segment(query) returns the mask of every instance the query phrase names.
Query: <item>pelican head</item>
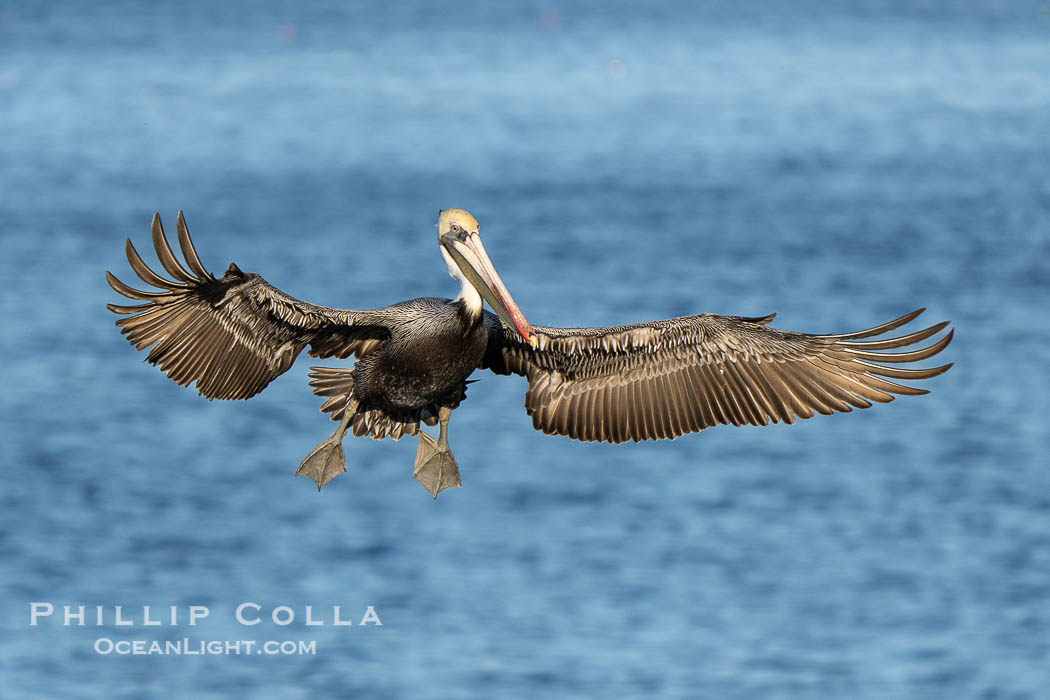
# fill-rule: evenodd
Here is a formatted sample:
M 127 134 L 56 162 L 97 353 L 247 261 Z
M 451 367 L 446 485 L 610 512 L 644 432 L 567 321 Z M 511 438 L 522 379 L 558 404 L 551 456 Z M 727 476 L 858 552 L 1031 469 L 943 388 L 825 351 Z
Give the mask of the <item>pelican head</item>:
M 482 297 L 488 303 L 505 324 L 516 329 L 530 344 L 535 342 L 531 327 L 508 292 L 491 262 L 481 242 L 477 220 L 467 211 L 460 209 L 446 209 L 439 212 L 437 231 L 441 251 L 451 276 L 462 283 L 460 297 L 473 315 L 480 314 Z

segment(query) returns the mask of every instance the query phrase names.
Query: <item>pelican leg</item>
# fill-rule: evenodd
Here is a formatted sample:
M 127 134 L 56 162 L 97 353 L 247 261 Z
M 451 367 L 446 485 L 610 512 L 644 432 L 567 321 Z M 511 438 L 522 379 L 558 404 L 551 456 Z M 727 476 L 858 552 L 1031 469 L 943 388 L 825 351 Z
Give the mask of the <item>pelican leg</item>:
M 335 432 L 316 446 L 302 462 L 296 471 L 296 475 L 305 475 L 310 477 L 317 485 L 318 490 L 341 473 L 346 471 L 346 459 L 342 444 L 343 439 L 351 419 L 356 411 L 356 401 L 351 398 L 344 410 L 343 418 Z
M 421 429 L 418 434 L 418 442 L 417 453 L 413 475 L 434 498 L 444 489 L 462 486 L 458 466 L 448 446 L 447 433 L 451 410 L 442 406 L 439 410 L 440 431 L 437 441 Z

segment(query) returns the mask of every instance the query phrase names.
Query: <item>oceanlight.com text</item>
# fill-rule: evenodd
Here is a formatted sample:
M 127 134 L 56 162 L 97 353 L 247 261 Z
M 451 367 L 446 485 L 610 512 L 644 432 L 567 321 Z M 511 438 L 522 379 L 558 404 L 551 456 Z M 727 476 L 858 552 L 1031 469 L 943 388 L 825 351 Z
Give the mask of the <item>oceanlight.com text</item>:
M 188 638 L 162 641 L 154 640 L 116 640 L 106 637 L 100 637 L 94 643 L 94 651 L 100 655 L 182 655 L 186 656 L 209 655 L 250 655 L 254 654 L 275 655 L 315 655 L 317 651 L 316 641 L 294 640 L 268 640 L 261 642 L 254 640 L 192 640 Z

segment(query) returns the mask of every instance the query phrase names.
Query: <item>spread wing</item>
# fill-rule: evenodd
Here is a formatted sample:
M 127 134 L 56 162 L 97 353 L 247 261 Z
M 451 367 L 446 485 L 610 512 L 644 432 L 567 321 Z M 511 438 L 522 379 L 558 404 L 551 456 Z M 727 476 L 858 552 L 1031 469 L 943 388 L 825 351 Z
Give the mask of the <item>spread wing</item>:
M 115 322 L 137 350 L 152 346 L 147 358 L 183 387 L 195 382 L 199 393 L 210 399 L 246 399 L 256 394 L 291 366 L 299 352 L 309 344 L 311 356 L 344 358 L 354 353 L 361 357 L 389 336 L 382 311 L 348 311 L 313 305 L 284 294 L 254 273 L 244 273 L 233 263 L 220 280 L 207 272 L 196 253 L 180 210 L 177 224 L 178 239 L 186 263 L 185 267 L 175 257 L 164 234 L 159 215 L 153 216 L 152 236 L 158 259 L 173 281 L 160 276 L 144 263 L 128 238 L 125 251 L 132 268 L 143 281 L 163 291 L 149 293 L 128 287 L 107 271 L 107 281 L 119 294 L 146 303 L 129 306 L 106 304 L 111 311 L 127 316 Z
M 485 316 L 490 339 L 483 366 L 501 374 L 516 373 L 529 379 L 525 405 L 536 429 L 585 441 L 623 442 L 675 437 L 719 424 L 759 425 L 840 412 L 892 401 L 895 394 L 917 395 L 929 392 L 890 381 L 927 379 L 947 371 L 952 364 L 926 369 L 890 367 L 880 363 L 909 363 L 933 357 L 950 343 L 954 330 L 928 347 L 906 352 L 876 352 L 914 344 L 935 335 L 948 325 L 947 321 L 910 334 L 878 340 L 861 340 L 886 333 L 915 319 L 922 309 L 861 332 L 837 335 L 812 335 L 767 327 L 773 317 L 751 318 L 704 314 L 617 327 L 572 329 L 532 327 L 538 339 L 535 350 L 491 313 Z

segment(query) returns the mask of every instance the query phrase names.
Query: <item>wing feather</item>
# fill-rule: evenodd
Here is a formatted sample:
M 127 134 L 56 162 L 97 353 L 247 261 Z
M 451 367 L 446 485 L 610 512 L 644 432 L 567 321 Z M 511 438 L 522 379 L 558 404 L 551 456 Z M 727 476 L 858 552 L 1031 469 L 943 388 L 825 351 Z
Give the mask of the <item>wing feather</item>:
M 921 395 L 929 392 L 891 380 L 926 380 L 949 370 L 951 363 L 929 368 L 909 368 L 898 366 L 932 358 L 946 348 L 954 337 L 952 329 L 931 345 L 910 351 L 882 352 L 922 342 L 947 328 L 947 321 L 899 337 L 876 338 L 916 319 L 924 308 L 852 334 L 816 335 L 769 328 L 771 318 L 704 314 L 623 326 L 599 328 L 533 328 L 537 340 L 535 349 L 488 311 L 484 320 L 491 340 L 481 366 L 501 374 L 514 373 L 527 377 L 526 410 L 539 431 L 591 441 L 621 442 L 674 437 L 718 424 L 760 425 L 852 410 L 890 401 L 897 395 Z
M 185 221 L 182 210 L 179 210 L 177 217 L 177 235 L 181 249 L 191 272 L 198 280 L 205 281 L 215 281 L 215 279 L 205 268 L 200 260 L 190 237 Z
M 159 213 L 155 213 L 151 223 L 151 236 L 158 258 L 165 270 L 177 280 L 191 284 L 197 281 L 177 260 L 164 234 Z
M 164 291 L 150 292 L 131 288 L 106 271 L 106 278 L 112 288 L 123 296 L 148 303 L 131 306 L 108 304 L 110 310 L 125 317 L 116 322 L 130 343 L 140 350 L 150 348 L 146 359 L 183 387 L 195 383 L 199 393 L 210 399 L 246 399 L 256 394 L 290 367 L 301 350 L 309 345 L 311 354 L 318 357 L 361 355 L 377 347 L 390 333 L 382 309 L 373 311 L 345 311 L 306 303 L 281 292 L 254 273 L 244 273 L 232 263 L 221 280 L 210 274 L 201 262 L 180 211 L 178 215 L 177 234 L 185 266 L 177 260 L 164 234 L 159 215 L 154 216 L 151 227 L 153 244 L 162 267 L 175 279 L 165 279 L 145 263 L 129 239 L 124 247 L 130 266 L 144 283 Z

